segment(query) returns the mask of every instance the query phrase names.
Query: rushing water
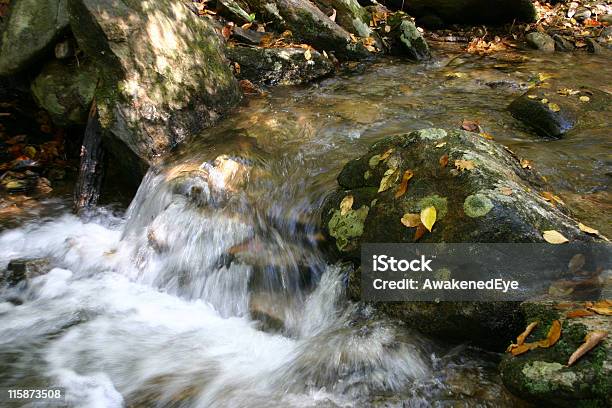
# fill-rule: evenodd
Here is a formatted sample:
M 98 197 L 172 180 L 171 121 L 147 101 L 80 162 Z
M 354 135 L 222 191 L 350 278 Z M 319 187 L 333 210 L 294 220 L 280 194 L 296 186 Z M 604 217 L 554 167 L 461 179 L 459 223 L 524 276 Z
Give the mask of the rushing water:
M 317 209 L 342 165 L 380 137 L 420 127 L 457 127 L 463 119 L 480 120 L 483 129 L 531 160 L 583 220 L 603 230 L 610 201 L 609 117 L 593 116 L 576 132 L 557 142 L 538 139 L 505 112 L 505 106 L 541 73 L 554 73 L 553 86 L 576 88 L 582 85 L 604 88 L 612 70 L 605 58 L 556 55 L 549 60 L 510 55 L 500 59 L 455 55 L 422 66 L 388 61 L 307 87 L 276 89 L 266 96 L 252 99 L 229 119 L 183 146 L 165 162 L 149 171 L 127 212 L 101 208 L 83 220 L 57 210 L 55 201 L 51 217 L 34 220 L 0 234 L 0 270 L 14 257 L 50 258 L 54 268 L 50 273 L 33 279 L 29 284 L 0 290 L 0 387 L 29 388 L 50 385 L 66 387 L 69 406 L 282 407 L 423 406 L 514 406 L 518 403 L 501 386 L 495 371 L 497 356 L 464 345 L 452 347 L 407 330 L 367 308 L 344 299 L 345 265 L 330 265 L 321 252 Z

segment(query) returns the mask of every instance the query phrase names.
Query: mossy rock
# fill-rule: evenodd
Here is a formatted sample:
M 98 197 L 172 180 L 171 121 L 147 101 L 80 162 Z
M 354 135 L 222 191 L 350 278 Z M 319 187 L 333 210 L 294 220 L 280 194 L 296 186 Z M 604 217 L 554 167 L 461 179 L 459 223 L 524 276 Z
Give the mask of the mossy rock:
M 56 40 L 68 29 L 67 0 L 12 0 L 9 15 L 0 40 L 0 76 L 12 75 L 29 68 L 54 48 Z
M 222 44 L 210 20 L 197 17 L 185 3 L 168 0 L 161 0 L 153 3 L 136 0 L 69 0 L 70 25 L 80 48 L 92 60 L 99 72 L 101 79 L 95 94 L 101 126 L 122 141 L 140 157 L 150 162 L 170 149 L 188 136 L 197 133 L 213 123 L 240 100 L 240 90 L 222 50 Z
M 422 34 L 418 30 L 412 18 L 402 12 L 397 12 L 388 17 L 387 22 L 391 28 L 389 35 L 390 39 L 389 49 L 392 54 L 408 57 L 410 59 L 417 61 L 429 59 L 431 55 L 428 45 Z
M 50 114 L 54 122 L 60 125 L 81 124 L 86 123 L 88 114 L 95 91 L 98 79 L 97 70 L 89 61 L 66 63 L 58 61 L 51 61 L 45 65 L 41 72 L 34 80 L 31 85 L 31 90 L 37 103 Z
M 571 354 L 582 344 L 587 333 L 594 330 L 604 330 L 612 334 L 612 318 L 608 316 L 596 315 L 578 318 L 565 319 L 565 312 L 570 309 L 559 309 L 559 304 L 552 301 L 530 301 L 522 304 L 520 309 L 527 323 L 538 321 L 538 326 L 525 341 L 533 342 L 544 338 L 553 320 L 558 319 L 562 322 L 561 336 L 558 342 L 549 348 L 539 348 L 517 356 L 506 354 L 500 366 L 501 374 L 504 385 L 514 394 L 539 406 L 570 407 L 607 407 L 612 405 L 612 342 L 609 336 L 570 367 L 566 365 Z M 575 308 L 585 307 L 576 303 Z
M 543 179 L 530 168 L 523 168 L 518 158 L 506 148 L 477 134 L 459 130 L 425 129 L 409 133 L 389 136 L 372 145 L 366 154 L 347 163 L 338 177 L 339 188 L 327 197 L 322 209 L 322 225 L 330 243 L 330 251 L 334 257 L 359 263 L 361 243 L 414 243 L 416 228 L 408 228 L 400 222 L 405 213 L 420 213 L 425 207 L 436 207 L 437 217 L 431 232 L 426 232 L 417 242 L 432 243 L 531 243 L 544 242 L 543 231 L 557 230 L 571 241 L 592 241 L 594 238 L 580 231 L 576 220 L 572 219 L 563 206 L 553 206 L 539 195 L 544 189 Z M 518 302 L 502 302 L 485 305 L 472 302 L 410 303 L 379 304 L 388 314 L 429 333 L 457 340 L 469 339 L 493 347 L 510 339 L 508 329 L 520 326 L 523 322 L 517 317 Z M 413 174 L 405 194 L 395 197 L 403 175 L 409 169 Z M 342 215 L 340 205 L 346 196 L 353 196 L 353 207 Z M 353 297 L 359 298 L 358 279 L 353 277 L 348 280 L 353 282 Z M 448 157 L 448 164 L 444 166 L 439 163 L 443 157 Z

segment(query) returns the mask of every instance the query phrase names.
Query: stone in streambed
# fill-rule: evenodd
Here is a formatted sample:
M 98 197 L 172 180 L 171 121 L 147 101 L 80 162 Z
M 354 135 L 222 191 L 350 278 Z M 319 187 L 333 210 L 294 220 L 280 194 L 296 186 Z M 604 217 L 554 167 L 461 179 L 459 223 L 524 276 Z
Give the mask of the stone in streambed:
M 197 17 L 185 3 L 168 0 L 160 0 L 153 3 L 136 0 L 115 1 L 111 0 L 69 0 L 70 25 L 80 49 L 90 58 L 100 74 L 100 80 L 95 95 L 101 127 L 126 145 L 139 157 L 149 163 L 187 137 L 210 125 L 240 100 L 240 90 L 222 50 L 221 41 L 209 19 Z
M 80 124 L 85 124 L 95 91 L 98 78 L 97 70 L 88 60 L 77 64 L 76 62 L 66 63 L 59 61 L 51 61 L 44 66 L 41 72 L 34 80 L 31 85 L 31 90 L 37 103 L 49 113 L 55 123 L 59 125 Z
M 305 83 L 325 76 L 334 71 L 334 66 L 330 60 L 317 51 L 300 48 L 267 48 L 235 46 L 227 49 L 226 53 L 230 61 L 240 64 L 235 75 L 240 79 L 246 79 L 258 85 L 292 85 Z
M 533 88 L 513 101 L 508 108 L 511 114 L 517 119 L 534 128 L 537 133 L 544 137 L 559 138 L 578 125 L 580 117 L 587 111 L 595 111 L 608 110 L 612 101 L 612 95 L 596 89 L 588 88 L 582 88 L 578 90 L 568 90 L 548 88 Z
M 67 0 L 13 0 L 11 4 L 8 18 L 1 36 L 0 47 L 0 76 L 15 74 L 31 66 L 53 49 L 55 42 L 68 28 Z
M 558 407 L 603 407 L 612 405 L 612 329 L 612 320 L 609 316 L 597 315 L 569 319 L 565 318 L 565 312 L 574 309 L 585 308 L 580 301 L 572 307 L 559 309 L 559 302 L 541 300 L 522 303 L 520 309 L 527 323 L 538 321 L 536 328 L 525 342 L 534 342 L 545 338 L 552 321 L 558 319 L 562 322 L 561 338 L 551 347 L 532 350 L 518 356 L 506 353 L 500 366 L 501 375 L 504 385 L 513 393 L 523 399 L 536 404 L 543 404 Z M 583 342 L 587 333 L 594 330 L 605 330 L 610 334 L 597 346 L 586 354 L 573 365 L 568 368 L 567 363 L 570 356 Z
M 421 32 L 419 32 L 415 24 L 409 16 L 401 12 L 397 12 L 387 18 L 387 23 L 391 28 L 389 35 L 391 42 L 389 47 L 392 54 L 407 56 L 410 59 L 418 61 L 429 59 L 431 55 L 428 45 Z
M 27 282 L 36 277 L 45 274 L 51 269 L 50 262 L 47 258 L 39 258 L 37 259 L 15 259 L 10 261 L 5 272 L 4 273 L 3 280 L 11 286 L 17 285 L 21 282 Z
M 551 53 L 555 51 L 555 40 L 547 34 L 538 32 L 531 32 L 525 36 L 527 43 L 532 47 L 536 49 L 547 53 Z
M 575 48 L 574 44 L 561 35 L 556 34 L 552 36 L 552 37 L 555 43 L 555 49 L 556 51 L 565 52 L 573 51 Z
M 336 15 L 335 19 L 336 23 L 348 31 L 358 36 L 366 38 L 373 35 L 373 31 L 369 25 L 371 18 L 370 13 L 359 4 L 357 0 L 314 0 L 314 2 L 321 11 L 331 16 L 335 10 Z
M 578 222 L 569 217 L 562 208 L 552 206 L 540 197 L 541 180 L 531 169 L 522 167 L 519 160 L 507 149 L 474 133 L 457 130 L 425 129 L 418 131 L 388 137 L 374 144 L 366 154 L 347 163 L 338 177 L 339 188 L 327 198 L 322 210 L 322 224 L 336 258 L 358 262 L 362 243 L 413 243 L 416 228 L 407 228 L 400 222 L 405 213 L 419 213 L 430 205 L 437 209 L 437 219 L 432 231 L 424 233 L 419 242 L 431 243 L 450 242 L 544 242 L 543 231 L 555 229 L 570 240 L 593 240 L 578 229 Z M 428 333 L 455 340 L 472 340 L 488 346 L 498 346 L 509 339 L 508 328 L 521 325 L 516 313 L 518 304 L 514 302 L 443 302 L 439 303 L 417 302 L 383 303 L 378 305 L 382 311 Z M 403 175 L 408 169 L 414 173 L 406 193 L 396 199 L 395 195 Z M 353 297 L 359 297 L 359 272 L 352 272 L 349 281 Z M 347 211 L 340 210 L 340 202 L 349 195 L 353 197 L 352 207 Z M 448 166 L 440 166 L 440 157 L 448 155 Z M 474 168 L 461 170 L 460 165 L 467 162 Z M 381 185 L 390 187 L 380 193 Z

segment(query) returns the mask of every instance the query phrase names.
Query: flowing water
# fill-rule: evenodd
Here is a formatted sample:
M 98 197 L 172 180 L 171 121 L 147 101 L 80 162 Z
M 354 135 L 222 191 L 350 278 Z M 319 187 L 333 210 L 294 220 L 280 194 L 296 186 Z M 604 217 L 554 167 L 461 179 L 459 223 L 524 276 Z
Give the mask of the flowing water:
M 457 128 L 463 119 L 479 120 L 484 130 L 532 161 L 580 219 L 608 234 L 610 159 L 609 117 L 597 112 L 561 141 L 540 140 L 504 111 L 507 104 L 543 74 L 554 73 L 550 86 L 573 88 L 592 86 L 609 91 L 612 68 L 604 57 L 560 55 L 545 58 L 515 54 L 492 58 L 452 54 L 422 66 L 387 60 L 307 87 L 276 89 L 266 96 L 250 99 L 232 117 L 182 146 L 167 160 L 149 171 L 128 210 L 105 207 L 80 220 L 55 201 L 37 212 L 44 215 L 0 234 L 0 271 L 12 258 L 50 258 L 54 270 L 17 287 L 0 289 L 0 388 L 66 387 L 68 406 L 89 407 L 297 407 L 410 406 L 515 406 L 520 403 L 503 390 L 495 369 L 499 356 L 466 345 L 448 346 L 440 339 L 429 339 L 379 315 L 371 308 L 345 300 L 344 290 L 347 265 L 331 265 L 322 251 L 317 212 L 326 192 L 334 188 L 336 175 L 347 160 L 362 153 L 373 141 L 390 134 L 429 126 Z

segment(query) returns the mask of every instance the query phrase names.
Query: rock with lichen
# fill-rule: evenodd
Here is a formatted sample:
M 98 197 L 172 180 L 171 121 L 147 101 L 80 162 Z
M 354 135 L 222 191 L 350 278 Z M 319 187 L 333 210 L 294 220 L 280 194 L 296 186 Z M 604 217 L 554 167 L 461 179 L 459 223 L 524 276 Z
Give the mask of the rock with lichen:
M 593 313 L 589 316 L 567 318 L 567 313 L 573 310 L 586 308 L 583 302 L 561 304 L 557 302 L 541 300 L 524 302 L 520 309 L 527 323 L 538 322 L 535 330 L 527 337 L 526 342 L 535 342 L 544 339 L 554 319 L 561 321 L 561 337 L 551 348 L 538 348 L 517 356 L 506 354 L 500 366 L 501 376 L 505 386 L 512 392 L 525 400 L 538 404 L 560 407 L 603 407 L 612 405 L 612 320 L 609 316 Z M 594 348 L 579 359 L 575 364 L 568 366 L 568 359 L 583 342 L 587 334 L 596 330 L 609 332 L 608 336 Z
M 336 257 L 358 262 L 362 243 L 411 243 L 415 241 L 429 243 L 490 242 L 544 242 L 543 231 L 556 230 L 568 239 L 590 241 L 591 237 L 579 230 L 577 221 L 569 216 L 561 204 L 553 205 L 541 196 L 543 181 L 530 167 L 529 163 L 520 161 L 510 150 L 477 134 L 460 130 L 424 129 L 418 131 L 386 137 L 373 145 L 366 154 L 347 163 L 338 177 L 339 188 L 328 197 L 322 210 L 322 224 Z M 414 302 L 379 304 L 388 314 L 427 332 L 455 339 L 470 339 L 495 345 L 508 338 L 508 328 L 521 323 L 516 314 L 517 303 L 507 302 L 476 303 L 470 302 Z M 417 233 L 419 227 L 407 227 L 400 221 L 405 214 L 418 214 L 427 207 L 435 207 L 437 214 L 432 232 L 426 231 L 420 238 Z M 358 270 L 349 279 L 351 296 L 359 298 Z M 401 193 L 401 183 L 407 172 L 412 172 L 405 193 Z M 351 208 L 341 208 L 342 201 L 349 196 L 353 197 Z
M 417 28 L 412 18 L 402 12 L 395 12 L 387 18 L 387 24 L 390 30 L 385 39 L 386 39 L 390 52 L 396 55 L 405 56 L 412 60 L 419 61 L 427 59 L 431 57 L 431 55 L 428 44 L 422 34 Z
M 101 75 L 95 95 L 101 127 L 130 148 L 137 156 L 149 162 L 189 136 L 212 124 L 240 100 L 240 90 L 222 50 L 221 40 L 210 20 L 198 17 L 187 4 L 168 0 L 146 2 L 135 0 L 112 1 L 108 0 L 69 0 L 70 26 L 80 48 L 91 60 Z

